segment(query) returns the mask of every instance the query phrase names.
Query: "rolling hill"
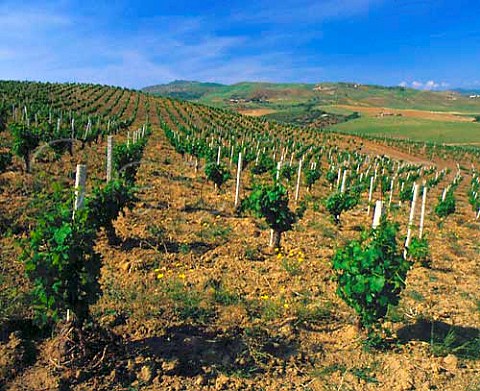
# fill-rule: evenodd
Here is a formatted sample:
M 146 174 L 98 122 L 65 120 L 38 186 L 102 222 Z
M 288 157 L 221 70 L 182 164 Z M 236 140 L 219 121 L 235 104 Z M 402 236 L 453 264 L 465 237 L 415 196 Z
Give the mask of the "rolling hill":
M 338 389 L 361 390 L 477 390 L 480 367 L 479 280 L 479 185 L 480 149 L 437 145 L 371 137 L 362 138 L 278 123 L 186 101 L 161 98 L 122 88 L 88 84 L 67 84 L 0 81 L 0 125 L 0 261 L 0 390 L 112 390 L 323 390 Z M 375 202 L 383 200 L 389 212 L 383 224 L 370 232 Z M 363 304 L 346 299 L 347 285 L 340 278 L 339 268 L 356 278 L 352 297 L 368 297 Z M 410 248 L 403 239 L 411 232 Z M 271 229 L 279 242 L 270 242 Z M 412 192 L 418 208 L 411 206 Z
M 434 141 L 448 143 L 480 143 L 480 127 L 475 118 L 480 112 L 480 99 L 471 97 L 475 90 L 427 91 L 401 87 L 389 87 L 351 83 L 322 83 L 316 84 L 245 82 L 229 85 L 188 81 L 173 81 L 175 82 L 145 88 L 144 91 L 160 96 L 189 100 L 207 105 L 231 109 L 246 115 L 264 116 L 268 119 L 298 125 L 306 125 L 317 128 L 330 128 L 357 134 L 381 135 L 425 141 Z
M 425 91 L 402 87 L 388 87 L 373 85 L 364 85 L 356 83 L 321 83 L 315 84 L 289 83 L 244 82 L 228 85 L 190 81 L 173 81 L 175 82 L 143 88 L 143 90 L 156 95 L 196 101 L 203 103 L 231 107 L 270 107 L 274 109 L 304 103 L 326 105 L 347 105 L 373 107 L 381 107 L 438 111 L 452 111 L 466 113 L 475 113 L 480 112 L 480 101 L 467 97 L 475 90 L 431 91 Z

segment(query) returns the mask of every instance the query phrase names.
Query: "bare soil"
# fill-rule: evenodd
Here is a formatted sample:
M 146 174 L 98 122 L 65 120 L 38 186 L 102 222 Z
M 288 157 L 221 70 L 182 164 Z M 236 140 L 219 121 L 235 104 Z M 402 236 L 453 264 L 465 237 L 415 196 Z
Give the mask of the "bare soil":
M 467 177 L 458 189 L 458 212 L 441 222 L 433 214 L 434 204 L 450 177 L 430 193 L 427 208 L 426 231 L 431 245 L 432 268 L 415 265 L 410 272 L 400 305 L 388 317 L 386 325 L 391 331 L 390 345 L 383 351 L 365 349 L 354 312 L 336 296 L 330 263 L 336 247 L 357 236 L 361 227 L 371 225 L 365 204 L 344 215 L 340 227 L 332 223 L 320 202 L 330 190 L 323 178 L 309 195 L 303 187 L 300 196 L 310 198 L 310 207 L 295 229 L 283 237 L 283 256 L 268 250 L 269 229 L 260 219 L 236 215 L 233 207 L 234 181 L 230 180 L 218 194 L 201 171 L 195 173 L 192 161 L 177 154 L 162 134 L 156 114 L 152 106 L 149 112 L 154 127 L 137 178 L 139 200 L 133 211 L 118 219 L 115 226 L 122 243 L 111 247 L 103 234 L 99 235 L 97 247 L 103 257 L 101 281 L 103 294 L 93 309 L 95 326 L 77 335 L 66 325 L 60 325 L 54 336 L 28 336 L 29 325 L 5 324 L 0 334 L 0 390 L 386 390 L 478 390 L 480 386 L 480 362 L 478 353 L 465 354 L 465 349 L 480 337 L 480 225 L 466 201 Z M 30 219 L 19 211 L 27 210 L 28 196 L 21 192 L 32 185 L 16 165 L 13 171 L 1 175 L 0 212 L 13 219 L 15 225 L 28 226 Z M 0 263 L 2 272 L 20 292 L 28 289 L 13 236 L 1 238 Z M 401 150 L 364 141 L 363 152 L 428 163 L 426 157 L 409 155 Z M 87 151 L 92 172 L 103 170 L 104 144 Z M 404 203 L 392 213 L 405 235 L 409 206 Z M 242 196 L 249 193 L 249 174 L 244 173 Z M 68 160 L 51 169 L 57 173 L 62 166 L 74 167 L 74 162 Z M 137 118 L 145 118 L 145 104 L 142 100 Z M 339 146 L 346 147 L 350 138 L 341 136 Z M 133 98 L 126 115 L 131 112 Z
M 397 109 L 382 107 L 371 107 L 351 105 L 337 105 L 337 107 L 353 111 L 356 111 L 371 117 L 377 117 L 383 114 L 398 115 L 410 118 L 429 119 L 427 120 L 442 121 L 467 122 L 474 122 L 474 117 L 463 116 L 459 113 L 451 112 L 443 112 L 406 109 Z

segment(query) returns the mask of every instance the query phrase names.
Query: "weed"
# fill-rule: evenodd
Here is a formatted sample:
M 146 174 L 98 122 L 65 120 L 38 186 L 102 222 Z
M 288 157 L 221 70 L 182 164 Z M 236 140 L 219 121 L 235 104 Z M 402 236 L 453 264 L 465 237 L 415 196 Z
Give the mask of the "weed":
M 296 325 L 305 325 L 319 323 L 327 320 L 332 318 L 332 302 L 328 302 L 321 305 L 320 304 L 312 305 L 305 305 L 301 303 L 296 307 L 296 317 L 297 315 Z
M 341 364 L 332 364 L 312 371 L 311 374 L 314 377 L 325 377 L 326 375 L 330 375 L 338 371 L 342 373 L 346 372 L 347 371 L 347 367 L 345 365 Z
M 301 266 L 304 261 L 304 253 L 300 250 L 291 250 L 287 252 L 283 252 L 280 250 L 277 255 L 277 259 L 281 260 L 281 263 L 286 272 L 292 276 L 299 275 L 301 271 Z
M 370 383 L 377 384 L 380 382 L 374 377 L 376 376 L 372 375 L 373 369 L 369 367 L 360 367 L 356 368 L 351 368 L 350 372 L 359 379 L 363 380 L 367 383 Z
M 425 297 L 422 294 L 415 290 L 411 290 L 409 293 L 409 296 L 415 301 L 419 302 L 423 302 L 425 301 Z
M 202 230 L 197 233 L 197 235 L 200 239 L 211 242 L 214 242 L 220 239 L 220 241 L 227 241 L 228 237 L 232 230 L 231 227 L 219 225 L 215 222 L 210 224 L 205 222 Z
M 474 338 L 466 338 L 458 335 L 453 326 L 446 335 L 440 335 L 443 333 L 437 333 L 432 323 L 430 346 L 431 351 L 434 356 L 445 356 L 452 354 L 465 359 L 473 359 L 475 360 L 480 359 L 480 333 Z
M 183 281 L 176 279 L 166 280 L 163 286 L 164 293 L 173 303 L 174 312 L 183 320 L 188 319 L 196 320 L 202 323 L 206 321 L 212 314 L 212 309 L 204 305 L 202 295 L 198 291 L 186 287 Z
M 232 305 L 238 304 L 241 298 L 239 294 L 230 291 L 223 285 L 221 281 L 211 279 L 205 284 L 205 288 L 209 288 L 211 293 L 213 294 L 213 299 L 215 303 L 227 306 Z
M 271 298 L 267 296 L 262 296 L 262 307 L 261 311 L 262 311 L 261 315 L 264 320 L 270 321 L 275 319 L 279 317 L 283 312 L 283 307 L 282 303 L 278 300 Z
M 179 252 L 182 254 L 188 254 L 190 251 L 191 250 L 189 244 L 185 243 L 181 243 L 179 246 Z
M 250 247 L 251 246 L 246 246 L 244 252 L 244 258 L 251 261 L 258 261 L 263 259 L 263 258 L 258 248 Z
M 160 243 L 164 241 L 165 240 L 166 230 L 165 228 L 160 226 L 154 225 L 149 225 L 147 228 L 147 232 L 154 238 L 156 242 Z
M 375 369 L 367 366 L 365 367 L 357 367 L 349 368 L 343 364 L 334 364 L 312 371 L 311 374 L 314 377 L 319 377 L 323 378 L 332 374 L 336 372 L 345 373 L 349 373 L 353 375 L 359 379 L 363 380 L 367 383 L 378 384 L 379 382 L 372 373 Z

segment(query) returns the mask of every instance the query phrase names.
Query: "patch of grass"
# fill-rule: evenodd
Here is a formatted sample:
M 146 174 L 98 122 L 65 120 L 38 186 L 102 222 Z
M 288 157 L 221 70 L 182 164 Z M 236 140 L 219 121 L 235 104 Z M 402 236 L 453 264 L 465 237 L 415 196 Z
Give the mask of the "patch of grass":
M 455 256 L 460 257 L 464 257 L 467 255 L 467 251 L 466 251 L 464 246 L 458 242 L 451 242 L 451 244 L 450 246 L 452 251 Z
M 282 303 L 278 300 L 267 298 L 266 299 L 262 299 L 261 312 L 261 317 L 265 320 L 270 321 L 276 319 L 282 315 L 283 311 L 283 307 Z
M 5 281 L 4 276 L 0 274 L 0 325 L 4 321 L 18 315 L 23 313 L 26 305 L 26 298 L 24 293 L 19 290 L 17 286 L 11 286 Z
M 379 382 L 372 373 L 375 370 L 369 367 L 357 367 L 351 369 L 350 372 L 359 379 L 363 380 L 367 383 L 376 384 L 380 383 Z
M 480 142 L 480 127 L 479 123 L 467 122 L 442 121 L 404 117 L 386 117 L 380 118 L 374 117 L 362 116 L 360 118 L 335 125 L 333 129 L 360 135 L 370 135 L 402 138 L 406 138 L 418 141 L 430 141 L 450 143 L 459 143 Z
M 204 297 L 201 293 L 194 289 L 186 286 L 182 280 L 172 279 L 164 282 L 163 289 L 165 294 L 172 302 L 175 313 L 183 320 L 189 319 L 198 321 L 202 323 L 206 322 L 213 314 L 213 309 L 205 303 Z
M 181 243 L 179 246 L 179 252 L 184 255 L 189 253 L 191 250 L 190 245 L 186 243 Z
M 255 222 L 256 225 L 258 229 L 263 230 L 261 231 L 269 229 L 269 227 L 267 223 L 263 220 L 259 220 Z
M 259 368 L 258 367 L 254 365 L 249 365 L 251 366 L 236 367 L 232 368 L 220 368 L 219 371 L 220 372 L 230 377 L 232 377 L 240 379 L 249 379 L 259 372 Z
M 209 242 L 221 240 L 222 241 L 227 241 L 228 237 L 232 230 L 231 227 L 219 225 L 215 222 L 210 224 L 206 223 L 203 225 L 206 225 L 201 231 L 197 232 L 197 236 L 201 239 Z
M 453 327 L 449 330 L 447 334 L 443 336 L 436 333 L 432 326 L 432 334 L 430 342 L 430 347 L 431 351 L 434 356 L 446 356 L 450 354 L 454 354 L 458 357 L 466 359 L 476 360 L 480 359 L 480 334 L 475 338 L 467 339 L 457 334 Z
M 322 378 L 329 376 L 336 372 L 345 373 L 350 373 L 359 379 L 363 380 L 367 383 L 374 384 L 380 384 L 373 373 L 375 369 L 369 366 L 348 368 L 345 364 L 333 364 L 313 371 L 311 373 L 312 376 Z
M 388 320 L 389 320 L 393 323 L 398 323 L 403 321 L 403 315 L 399 307 L 392 307 L 394 306 L 390 307 L 389 308 L 387 316 Z
M 325 238 L 334 240 L 337 236 L 336 232 L 335 231 L 331 226 L 324 224 L 321 229 L 321 233 Z
M 301 272 L 301 267 L 304 261 L 304 253 L 300 250 L 291 250 L 287 252 L 280 250 L 277 255 L 277 259 L 281 261 L 282 266 L 287 273 L 292 276 L 299 275 Z
M 346 373 L 347 369 L 346 365 L 342 364 L 332 364 L 330 365 L 316 369 L 311 372 L 311 376 L 316 377 L 324 377 L 328 375 L 330 375 L 338 371 L 342 373 Z
M 246 246 L 244 250 L 244 258 L 251 261 L 258 261 L 263 260 L 263 257 L 258 249 L 258 248 L 251 247 L 247 245 Z
M 413 300 L 419 302 L 423 302 L 425 301 L 425 297 L 422 294 L 415 290 L 410 290 L 408 294 Z
M 205 285 L 205 288 L 212 294 L 212 298 L 215 303 L 220 304 L 226 306 L 238 304 L 241 300 L 241 296 L 238 293 L 230 291 L 222 282 L 214 279 L 209 279 Z
M 327 303 L 311 305 L 305 305 L 301 304 L 297 306 L 296 311 L 297 320 L 295 322 L 296 325 L 307 325 L 316 324 L 327 321 L 332 318 L 333 312 L 333 306 L 331 302 L 327 302 Z

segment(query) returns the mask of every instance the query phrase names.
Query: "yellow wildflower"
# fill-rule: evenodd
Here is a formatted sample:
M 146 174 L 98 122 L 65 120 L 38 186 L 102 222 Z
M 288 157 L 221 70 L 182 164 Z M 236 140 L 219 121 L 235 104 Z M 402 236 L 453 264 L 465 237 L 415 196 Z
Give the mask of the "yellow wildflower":
M 158 275 L 157 273 L 157 279 L 161 279 L 165 276 L 164 275 L 163 273 L 159 273 Z

